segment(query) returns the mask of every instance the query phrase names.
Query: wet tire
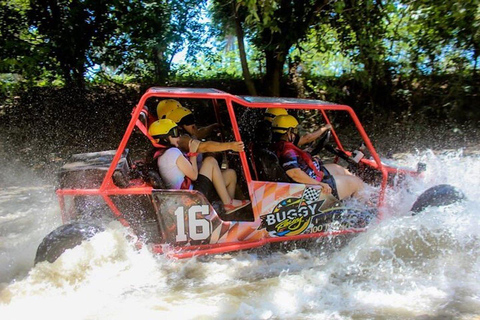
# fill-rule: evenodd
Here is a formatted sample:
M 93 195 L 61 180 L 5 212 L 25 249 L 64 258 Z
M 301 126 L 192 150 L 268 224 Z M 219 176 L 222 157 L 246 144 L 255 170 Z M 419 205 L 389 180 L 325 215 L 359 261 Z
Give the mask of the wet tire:
M 45 261 L 52 263 L 58 259 L 67 249 L 73 248 L 79 245 L 84 241 L 92 237 L 96 234 L 104 230 L 103 228 L 90 224 L 81 222 L 74 223 L 63 225 L 53 231 L 44 238 L 37 250 L 34 263 L 36 264 Z
M 411 208 L 412 216 L 422 211 L 426 208 L 432 206 L 443 206 L 451 204 L 465 199 L 466 198 L 463 192 L 456 188 L 450 185 L 446 184 L 441 184 L 428 189 L 419 196 L 416 201 Z

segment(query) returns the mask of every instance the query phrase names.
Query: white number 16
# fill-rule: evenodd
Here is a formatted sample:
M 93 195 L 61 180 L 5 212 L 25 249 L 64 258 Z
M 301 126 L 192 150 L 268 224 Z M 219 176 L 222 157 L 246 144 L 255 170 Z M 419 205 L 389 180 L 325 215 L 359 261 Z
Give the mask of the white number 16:
M 205 219 L 197 219 L 197 213 L 200 213 L 203 217 L 209 214 L 209 205 L 196 205 L 188 208 L 188 227 L 189 235 L 192 240 L 204 240 L 208 238 L 211 234 L 210 225 L 209 221 Z M 175 212 L 177 223 L 177 230 L 176 241 L 178 242 L 187 241 L 187 236 L 186 232 L 184 215 L 185 213 L 184 207 L 178 207 Z

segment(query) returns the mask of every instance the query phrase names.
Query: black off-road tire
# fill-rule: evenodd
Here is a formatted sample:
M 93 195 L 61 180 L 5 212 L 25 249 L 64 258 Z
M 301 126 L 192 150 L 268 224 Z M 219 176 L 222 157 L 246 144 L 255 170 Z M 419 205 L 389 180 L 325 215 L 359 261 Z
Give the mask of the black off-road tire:
M 411 211 L 413 216 L 414 215 L 422 211 L 426 208 L 432 206 L 443 206 L 451 204 L 466 199 L 465 194 L 460 190 L 450 185 L 446 184 L 443 184 L 432 187 L 424 192 L 420 195 L 412 206 Z
M 68 224 L 59 227 L 46 236 L 40 244 L 37 250 L 34 263 L 36 264 L 45 261 L 52 263 L 58 259 L 67 249 L 73 248 L 79 245 L 85 240 L 89 239 L 100 232 L 105 230 L 101 227 L 83 222 L 76 222 Z

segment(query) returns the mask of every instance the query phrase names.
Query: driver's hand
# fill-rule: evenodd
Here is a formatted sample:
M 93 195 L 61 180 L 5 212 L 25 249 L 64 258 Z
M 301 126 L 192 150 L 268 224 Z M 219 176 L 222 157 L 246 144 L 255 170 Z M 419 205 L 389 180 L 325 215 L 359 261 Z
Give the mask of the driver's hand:
M 334 127 L 330 124 L 328 124 L 324 126 L 323 129 L 328 130 L 330 130 Z
M 321 192 L 325 194 L 331 194 L 332 192 L 332 190 L 330 186 L 326 183 L 319 182 L 322 187 Z

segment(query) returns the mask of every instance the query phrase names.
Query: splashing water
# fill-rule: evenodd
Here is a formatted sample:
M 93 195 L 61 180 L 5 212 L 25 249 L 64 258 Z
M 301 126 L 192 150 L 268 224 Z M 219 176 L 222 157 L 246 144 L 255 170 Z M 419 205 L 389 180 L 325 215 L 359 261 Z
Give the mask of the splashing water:
M 477 319 L 480 315 L 480 181 L 480 163 L 475 155 L 464 155 L 462 151 L 447 152 L 440 154 L 429 151 L 419 154 L 407 154 L 395 160 L 396 165 L 414 167 L 419 160 L 426 163 L 428 169 L 424 177 L 398 192 L 388 192 L 389 214 L 380 223 L 372 225 L 366 232 L 356 236 L 342 246 L 333 246 L 335 239 L 321 240 L 307 249 L 279 251 L 268 247 L 260 250 L 177 261 L 154 255 L 146 249 L 137 250 L 126 240 L 122 226 L 114 223 L 104 232 L 61 256 L 55 263 L 41 263 L 33 267 L 34 251 L 42 237 L 61 223 L 51 186 L 28 188 L 13 187 L 1 189 L 0 200 L 3 204 L 0 213 L 0 253 L 1 263 L 0 312 L 2 319 L 22 319 L 34 316 L 50 319 L 157 319 L 162 317 L 169 319 L 362 319 L 366 318 L 427 319 Z M 432 186 L 443 183 L 454 185 L 465 193 L 468 200 L 447 206 L 427 209 L 413 217 L 407 211 L 420 193 Z

